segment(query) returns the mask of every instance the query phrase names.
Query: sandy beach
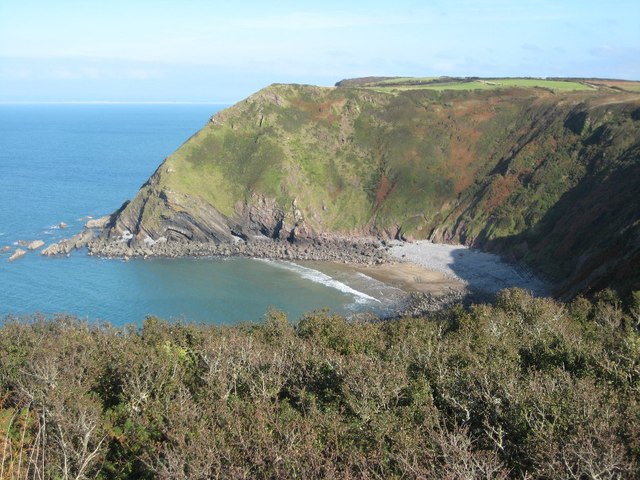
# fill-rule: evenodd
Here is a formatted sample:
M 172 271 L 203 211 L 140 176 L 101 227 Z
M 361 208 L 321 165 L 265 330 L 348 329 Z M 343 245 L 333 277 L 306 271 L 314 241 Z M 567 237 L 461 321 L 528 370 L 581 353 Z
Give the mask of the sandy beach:
M 550 293 L 550 287 L 541 279 L 521 267 L 505 262 L 497 255 L 483 252 L 459 245 L 437 244 L 425 240 L 412 242 L 392 242 L 389 252 L 393 258 L 421 268 L 426 272 L 432 272 L 433 279 L 443 278 L 455 285 L 459 285 L 473 292 L 494 293 L 506 288 L 517 287 L 531 291 L 534 295 L 546 295 Z M 404 267 L 405 263 L 400 263 L 394 270 L 398 272 L 406 272 L 405 279 L 419 292 L 420 283 L 410 279 L 413 271 L 420 271 Z M 429 275 L 425 273 L 422 278 L 428 279 Z M 443 277 L 436 277 L 438 273 Z
M 391 262 L 373 265 L 332 262 L 299 262 L 324 273 L 384 301 L 398 302 L 415 292 L 432 297 L 449 297 L 453 294 L 493 294 L 505 288 L 518 287 L 531 291 L 535 295 L 549 295 L 549 287 L 545 282 L 520 267 L 505 262 L 499 256 L 457 245 L 435 244 L 428 241 L 392 242 L 388 249 Z M 375 279 L 375 285 L 361 281 L 366 278 Z M 359 281 L 357 274 L 362 274 Z
M 413 292 L 419 292 L 439 296 L 448 294 L 454 291 L 463 291 L 466 287 L 465 283 L 451 276 L 446 275 L 438 271 L 428 269 L 420 265 L 405 262 L 401 262 L 370 266 L 355 265 L 351 269 L 408 293 Z

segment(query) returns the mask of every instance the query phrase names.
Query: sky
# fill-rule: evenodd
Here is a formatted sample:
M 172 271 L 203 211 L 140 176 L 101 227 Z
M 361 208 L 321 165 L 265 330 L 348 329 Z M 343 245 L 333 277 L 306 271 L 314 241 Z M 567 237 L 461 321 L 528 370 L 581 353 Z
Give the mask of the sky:
M 363 76 L 479 76 L 596 77 L 640 80 L 640 2 L 636 0 L 481 0 L 307 1 L 121 0 L 0 0 L 0 102 L 178 102 L 233 103 L 272 83 L 299 83 L 331 85 L 343 78 Z

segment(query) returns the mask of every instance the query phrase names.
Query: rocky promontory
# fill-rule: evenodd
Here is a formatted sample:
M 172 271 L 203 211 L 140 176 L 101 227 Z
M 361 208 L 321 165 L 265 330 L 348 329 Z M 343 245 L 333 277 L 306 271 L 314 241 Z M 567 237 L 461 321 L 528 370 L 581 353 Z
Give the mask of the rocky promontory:
M 86 229 L 81 232 L 73 236 L 72 237 L 50 245 L 41 251 L 41 254 L 46 256 L 65 255 L 71 253 L 73 250 L 83 248 L 87 246 L 90 240 L 94 238 L 95 232 L 89 229 Z
M 375 237 L 349 236 L 327 233 L 317 233 L 308 227 L 293 203 L 289 212 L 284 211 L 273 200 L 264 198 L 256 199 L 254 205 L 238 204 L 237 214 L 230 218 L 223 215 L 211 206 L 185 196 L 181 196 L 182 203 L 169 194 L 162 194 L 157 197 L 165 200 L 160 221 L 156 224 L 140 222 L 148 213 L 148 203 L 138 206 L 133 202 L 127 202 L 114 214 L 87 222 L 83 231 L 46 248 L 41 253 L 46 256 L 66 255 L 77 249 L 86 247 L 91 255 L 115 258 L 181 257 L 234 256 L 290 260 L 331 261 L 367 264 L 378 264 L 387 261 L 385 244 Z M 196 209 L 198 215 L 191 214 L 185 208 L 185 203 Z

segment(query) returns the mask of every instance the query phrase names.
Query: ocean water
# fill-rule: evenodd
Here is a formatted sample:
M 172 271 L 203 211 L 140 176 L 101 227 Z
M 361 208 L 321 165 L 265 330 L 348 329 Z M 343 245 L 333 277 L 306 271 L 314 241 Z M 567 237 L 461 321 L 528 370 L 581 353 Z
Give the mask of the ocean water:
M 40 239 L 49 244 L 78 232 L 89 217 L 98 217 L 112 212 L 134 195 L 163 159 L 206 123 L 209 117 L 223 106 L 205 105 L 168 105 L 85 104 L 81 105 L 0 105 L 0 247 L 11 246 L 11 252 L 0 254 L 0 318 L 9 315 L 70 313 L 92 321 L 105 320 L 117 325 L 132 323 L 140 324 L 148 314 L 170 319 L 225 324 L 260 320 L 269 308 L 284 310 L 293 320 L 314 309 L 325 308 L 341 313 L 385 309 L 385 286 L 373 280 L 355 275 L 337 279 L 307 267 L 291 263 L 262 261 L 243 258 L 121 260 L 89 257 L 83 250 L 62 258 L 46 258 L 33 251 L 12 263 L 7 260 L 19 242 Z M 66 229 L 59 229 L 60 221 L 69 225 Z

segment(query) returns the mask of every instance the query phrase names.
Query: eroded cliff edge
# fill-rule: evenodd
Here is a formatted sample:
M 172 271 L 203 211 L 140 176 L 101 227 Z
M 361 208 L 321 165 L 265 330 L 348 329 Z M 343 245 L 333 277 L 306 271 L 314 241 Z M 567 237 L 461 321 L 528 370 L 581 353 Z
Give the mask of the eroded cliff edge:
M 358 85 L 335 88 L 294 85 L 272 85 L 214 116 L 209 123 L 166 159 L 134 198 L 113 215 L 92 248 L 99 254 L 111 242 L 151 246 L 156 243 L 232 245 L 264 237 L 291 242 L 312 242 L 332 234 L 346 237 L 419 238 L 470 245 L 499 253 L 531 266 L 555 280 L 559 294 L 570 295 L 612 286 L 622 289 L 639 288 L 640 254 L 640 94 L 599 86 L 584 91 L 562 92 L 538 88 L 509 88 L 469 91 L 440 91 L 420 88 L 394 89 Z

